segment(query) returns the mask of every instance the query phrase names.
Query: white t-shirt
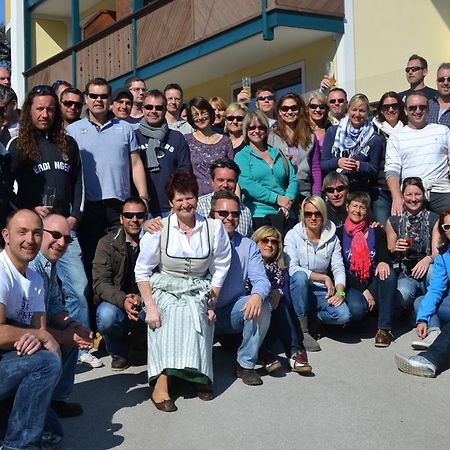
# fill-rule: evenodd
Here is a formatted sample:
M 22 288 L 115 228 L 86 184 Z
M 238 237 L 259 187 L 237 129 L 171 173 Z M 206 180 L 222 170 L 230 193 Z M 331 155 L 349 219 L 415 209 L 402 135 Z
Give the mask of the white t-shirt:
M 6 317 L 10 320 L 22 324 L 27 325 L 31 324 L 34 313 L 41 312 L 45 312 L 44 291 L 42 278 L 33 270 L 27 268 L 26 278 L 17 270 L 7 255 L 6 251 L 0 252 L 0 302 L 6 306 Z

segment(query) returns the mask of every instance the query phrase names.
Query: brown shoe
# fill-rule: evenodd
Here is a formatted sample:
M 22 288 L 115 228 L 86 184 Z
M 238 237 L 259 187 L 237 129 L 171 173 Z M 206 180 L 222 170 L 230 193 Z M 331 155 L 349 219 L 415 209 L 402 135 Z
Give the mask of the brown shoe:
M 256 371 L 255 369 L 249 369 L 243 368 L 238 362 L 236 365 L 236 370 L 235 374 L 237 378 L 241 378 L 244 384 L 250 385 L 253 386 L 257 385 L 261 385 L 264 383 L 263 382 L 260 376 Z
M 211 384 L 196 384 L 196 386 L 198 398 L 204 401 L 209 401 L 214 399 L 214 395 L 213 390 Z
M 111 365 L 111 369 L 114 371 L 121 371 L 126 369 L 130 367 L 130 363 L 129 362 L 126 358 L 120 357 L 119 357 L 115 359 L 112 359 Z
M 156 403 L 152 397 L 151 396 L 151 400 L 155 406 L 159 411 L 166 412 L 174 412 L 178 410 L 178 409 L 172 399 L 164 400 L 160 402 Z
M 390 346 L 392 339 L 393 341 L 393 336 L 391 332 L 388 330 L 378 329 L 378 330 L 375 337 L 375 344 L 373 344 L 377 347 L 384 348 Z

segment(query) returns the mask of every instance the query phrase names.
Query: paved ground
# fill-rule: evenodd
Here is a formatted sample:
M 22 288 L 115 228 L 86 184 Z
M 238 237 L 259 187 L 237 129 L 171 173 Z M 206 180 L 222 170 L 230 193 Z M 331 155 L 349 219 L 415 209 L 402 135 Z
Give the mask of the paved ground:
M 160 413 L 149 400 L 150 390 L 146 382 L 146 364 L 135 366 L 121 373 L 113 373 L 110 369 L 110 357 L 103 357 L 106 368 L 87 370 L 80 369 L 77 375 L 73 400 L 82 402 L 86 413 L 79 418 L 65 419 L 66 437 L 62 449 L 101 450 L 115 448 L 138 450 L 143 449 L 293 449 L 391 449 L 448 448 L 448 433 L 450 382 L 450 370 L 435 379 L 427 379 L 402 374 L 395 367 L 393 360 L 395 352 L 413 353 L 409 344 L 415 336 L 415 331 L 397 330 L 401 336 L 387 349 L 374 348 L 372 336 L 360 338 L 345 330 L 328 330 L 320 341 L 323 351 L 309 355 L 314 373 L 307 377 L 281 370 L 278 376 L 264 376 L 264 386 L 249 387 L 233 377 L 233 355 L 219 346 L 214 349 L 216 399 L 211 402 L 202 402 L 187 388 L 179 387 L 176 402 L 179 409 L 177 413 Z M 287 360 L 283 359 L 284 369 L 287 369 Z

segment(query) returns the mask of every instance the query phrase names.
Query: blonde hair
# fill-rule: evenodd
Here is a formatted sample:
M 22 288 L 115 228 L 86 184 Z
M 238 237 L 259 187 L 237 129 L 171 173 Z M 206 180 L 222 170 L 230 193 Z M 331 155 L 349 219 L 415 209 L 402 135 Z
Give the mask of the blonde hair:
M 209 103 L 214 107 L 213 103 L 214 104 L 218 107 L 216 108 L 224 111 L 227 109 L 228 105 L 228 104 L 223 98 L 219 97 L 212 97 L 209 99 Z
M 224 132 L 228 131 L 226 123 L 226 117 L 232 113 L 236 111 L 241 110 L 244 112 L 244 118 L 248 111 L 248 107 L 243 103 L 238 102 L 234 102 L 229 105 L 224 114 L 225 120 Z
M 330 113 L 330 109 L 327 100 L 326 96 L 320 91 L 319 90 L 315 90 L 315 91 L 310 92 L 307 98 L 306 103 L 307 112 L 309 117 L 310 117 L 309 110 L 309 106 L 311 102 L 311 100 L 315 99 L 319 100 L 320 104 L 322 104 L 326 107 L 324 116 L 323 117 L 321 126 L 325 127 L 327 120 L 331 122 Z M 310 118 L 311 122 L 313 121 Z
M 370 103 L 366 95 L 359 93 L 360 94 L 356 94 L 352 97 L 351 98 L 348 104 L 348 109 L 350 109 L 353 104 L 357 103 L 361 103 L 365 104 L 367 111 L 370 112 Z
M 271 237 L 276 237 L 279 243 L 278 246 L 278 251 L 275 259 L 280 269 L 285 269 L 285 264 L 283 254 L 283 245 L 281 233 L 274 227 L 268 225 L 264 225 L 256 230 L 252 235 L 252 239 L 258 244 L 262 240 Z
M 312 204 L 317 210 L 321 213 L 323 221 L 324 226 L 328 219 L 326 205 L 324 201 L 319 194 L 315 194 L 305 198 L 302 203 L 301 208 L 300 219 L 304 224 L 304 206 L 308 203 Z

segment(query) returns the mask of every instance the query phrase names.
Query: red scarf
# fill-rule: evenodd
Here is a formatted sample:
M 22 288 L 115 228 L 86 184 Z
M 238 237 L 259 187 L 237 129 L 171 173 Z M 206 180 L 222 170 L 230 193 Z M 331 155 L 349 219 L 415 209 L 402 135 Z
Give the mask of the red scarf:
M 347 217 L 344 224 L 344 228 L 348 235 L 352 238 L 351 245 L 351 251 L 350 270 L 357 276 L 361 283 L 364 283 L 368 281 L 370 277 L 370 271 L 371 263 L 370 254 L 365 235 L 368 229 L 368 222 L 365 220 L 357 224 L 354 223 Z

